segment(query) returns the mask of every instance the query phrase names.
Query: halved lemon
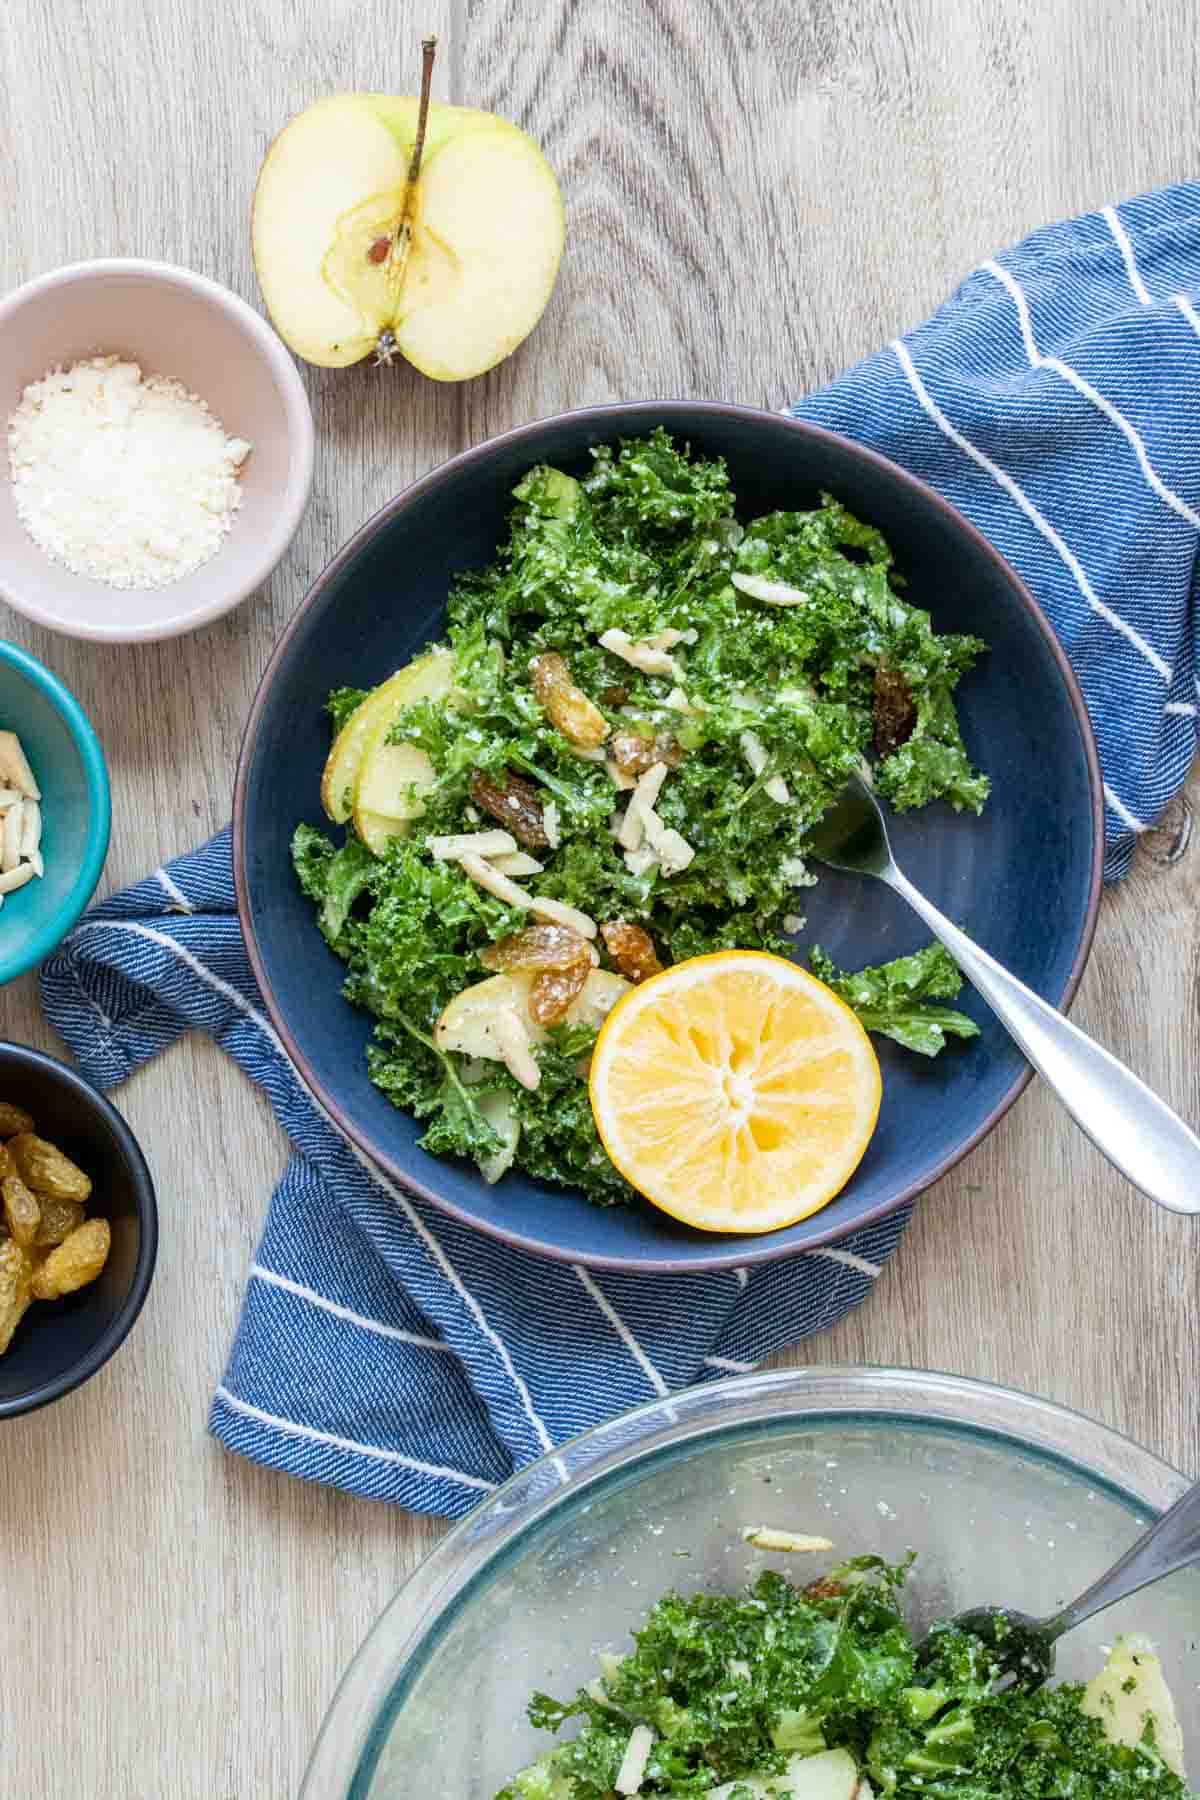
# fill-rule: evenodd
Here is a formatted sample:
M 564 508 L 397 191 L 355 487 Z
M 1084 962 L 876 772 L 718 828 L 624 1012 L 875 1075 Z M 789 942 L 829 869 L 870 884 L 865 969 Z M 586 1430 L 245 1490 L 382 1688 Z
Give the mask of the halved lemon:
M 701 1230 L 756 1234 L 789 1225 L 821 1209 L 840 1191 L 862 1158 L 876 1125 L 882 1092 L 878 1061 L 865 1030 L 847 1006 L 818 979 L 780 956 L 730 950 L 676 964 L 631 990 L 612 1011 L 597 1037 L 588 1086 L 597 1129 L 611 1161 L 634 1187 L 661 1210 Z

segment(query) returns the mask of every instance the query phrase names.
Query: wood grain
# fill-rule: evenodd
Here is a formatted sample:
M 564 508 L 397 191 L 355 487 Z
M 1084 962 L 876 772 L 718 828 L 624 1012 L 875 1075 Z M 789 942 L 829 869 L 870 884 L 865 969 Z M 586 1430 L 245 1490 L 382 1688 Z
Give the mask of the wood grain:
M 420 9 L 375 0 L 179 0 L 168 10 L 121 0 L 0 8 L 0 272 L 5 288 L 62 262 L 102 254 L 160 255 L 214 275 L 257 304 L 245 232 L 249 193 L 265 143 L 291 112 L 333 87 L 411 91 L 422 32 L 440 31 L 439 94 L 514 116 L 545 143 L 568 195 L 569 251 L 557 291 L 536 336 L 489 378 L 448 390 L 405 371 L 304 372 L 320 434 L 314 501 L 293 550 L 263 592 L 229 619 L 176 644 L 105 649 L 50 636 L 7 614 L 1 627 L 59 671 L 97 722 L 112 764 L 116 818 L 106 885 L 122 884 L 225 823 L 241 722 L 274 638 L 314 575 L 351 530 L 407 481 L 468 442 L 572 404 L 658 395 L 721 397 L 779 406 L 918 319 L 981 257 L 1043 220 L 1194 172 L 1198 44 L 1187 0 L 1147 0 L 1133 29 L 1123 0 L 866 0 L 849 7 L 827 0 L 596 0 L 428 0 Z M 42 1800 L 270 1800 L 293 1793 L 336 1677 L 396 1584 L 439 1533 L 438 1525 L 254 1469 L 205 1439 L 205 1409 L 230 1344 L 247 1265 L 286 1149 L 261 1099 L 204 1040 L 188 1040 L 129 1083 L 119 1099 L 155 1165 L 164 1219 L 159 1271 L 143 1322 L 119 1359 L 71 1400 L 5 1427 L 0 1441 L 0 1795 Z M 1099 1415 L 1186 1469 L 1198 1469 L 1196 1231 L 1133 1196 L 1036 1087 L 971 1160 L 922 1201 L 907 1245 L 865 1309 L 787 1358 L 931 1365 L 1031 1388 Z M 1192 1118 L 1200 1117 L 1200 850 L 1169 870 L 1145 859 L 1105 909 L 1075 1013 Z M 29 978 L 0 992 L 0 1032 L 54 1048 Z

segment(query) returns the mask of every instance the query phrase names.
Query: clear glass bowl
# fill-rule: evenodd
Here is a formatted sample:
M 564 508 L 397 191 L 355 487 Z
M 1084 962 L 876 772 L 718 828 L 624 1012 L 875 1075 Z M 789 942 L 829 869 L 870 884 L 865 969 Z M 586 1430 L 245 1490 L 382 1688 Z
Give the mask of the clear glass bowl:
M 908 1599 L 917 1626 L 973 1603 L 1002 1602 L 1043 1614 L 1077 1594 L 1189 1485 L 1184 1477 L 1130 1441 L 1085 1417 L 1016 1392 L 933 1373 L 818 1367 L 720 1382 L 653 1403 L 601 1427 L 520 1473 L 445 1538 L 382 1615 L 339 1687 L 310 1763 L 301 1800 L 409 1800 L 417 1791 L 449 1800 L 487 1800 L 548 1741 L 525 1723 L 524 1704 L 535 1687 L 565 1695 L 594 1674 L 599 1650 L 625 1648 L 630 1629 L 662 1591 L 738 1588 L 762 1566 L 787 1567 L 786 1559 L 756 1554 L 742 1540 L 742 1527 L 765 1523 L 823 1532 L 842 1555 L 870 1549 L 896 1559 L 910 1546 L 920 1552 Z M 1149 1589 L 1081 1628 L 1059 1646 L 1058 1672 L 1068 1678 L 1091 1673 L 1117 1632 L 1138 1629 L 1155 1640 L 1177 1699 L 1193 1772 L 1200 1763 L 1200 1573 L 1193 1568 Z M 805 1577 L 820 1573 L 820 1561 L 804 1558 Z

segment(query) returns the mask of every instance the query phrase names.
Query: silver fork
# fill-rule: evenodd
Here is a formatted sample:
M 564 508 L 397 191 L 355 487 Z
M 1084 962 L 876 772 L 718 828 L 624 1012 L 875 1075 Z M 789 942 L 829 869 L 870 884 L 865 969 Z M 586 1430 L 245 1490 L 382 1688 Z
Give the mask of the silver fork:
M 991 1606 L 970 1609 L 956 1615 L 951 1624 L 983 1640 L 993 1651 L 999 1673 L 1013 1675 L 1020 1686 L 1037 1687 L 1053 1674 L 1057 1639 L 1106 1608 L 1200 1559 L 1200 1485 L 1196 1484 L 1166 1512 L 1121 1557 L 1080 1596 L 1051 1617 L 1038 1619 L 1015 1609 Z M 917 1655 L 920 1664 L 936 1653 L 937 1632 L 925 1639 Z
M 820 860 L 839 870 L 877 877 L 903 897 L 942 943 L 1088 1138 L 1106 1158 L 1148 1197 L 1175 1213 L 1200 1214 L 1200 1138 L 1128 1068 L 1015 977 L 941 913 L 909 881 L 894 861 L 882 810 L 866 783 L 853 776 L 840 797 L 809 834 L 809 851 Z

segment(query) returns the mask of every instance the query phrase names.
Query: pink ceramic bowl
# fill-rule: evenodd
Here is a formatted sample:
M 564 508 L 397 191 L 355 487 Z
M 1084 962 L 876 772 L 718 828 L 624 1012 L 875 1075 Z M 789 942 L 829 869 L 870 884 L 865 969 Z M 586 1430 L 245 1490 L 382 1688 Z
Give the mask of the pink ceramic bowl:
M 139 363 L 144 373 L 173 377 L 202 398 L 230 435 L 245 438 L 254 446 L 241 471 L 242 501 L 226 539 L 209 562 L 174 584 L 149 590 L 120 590 L 74 573 L 49 558 L 27 535 L 15 512 L 5 444 L 0 475 L 0 594 L 13 608 L 50 628 L 75 636 L 108 641 L 154 640 L 186 632 L 225 613 L 257 589 L 280 561 L 300 523 L 312 484 L 314 432 L 307 396 L 290 354 L 264 320 L 231 291 L 186 269 L 149 261 L 121 258 L 70 265 L 40 276 L 0 301 L 0 421 L 8 422 L 26 386 L 50 370 L 96 354 L 115 352 Z

